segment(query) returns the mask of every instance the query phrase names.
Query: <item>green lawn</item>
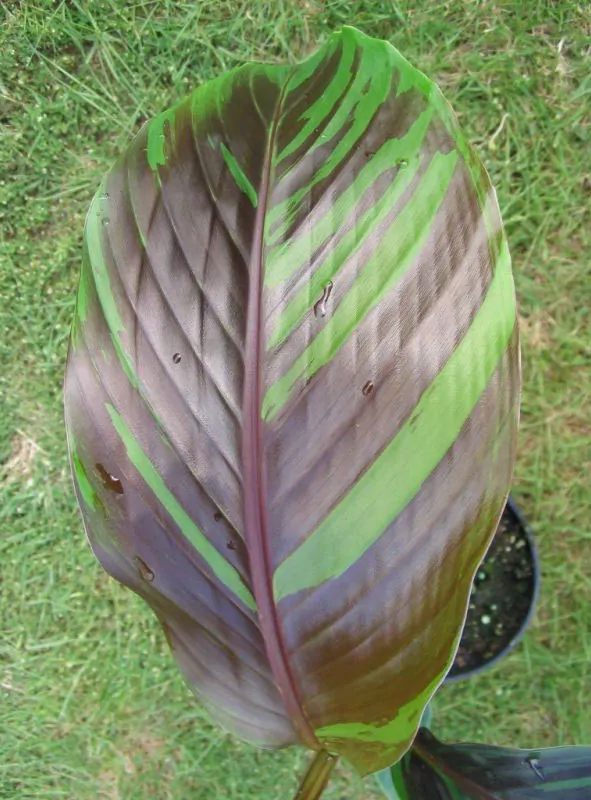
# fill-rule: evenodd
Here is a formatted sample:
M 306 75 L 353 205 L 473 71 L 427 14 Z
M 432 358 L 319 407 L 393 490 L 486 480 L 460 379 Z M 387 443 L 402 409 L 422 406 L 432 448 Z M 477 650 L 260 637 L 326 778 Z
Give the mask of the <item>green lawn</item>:
M 210 725 L 179 676 L 155 621 L 140 600 L 105 577 L 86 545 L 68 471 L 62 415 L 62 377 L 79 267 L 84 214 L 101 174 L 143 121 L 206 79 L 248 59 L 295 60 L 310 52 L 333 29 L 346 22 L 388 40 L 443 87 L 496 183 L 512 249 L 522 320 L 524 380 L 522 426 L 514 492 L 537 532 L 543 565 L 542 595 L 535 623 L 518 650 L 488 676 L 441 690 L 435 704 L 435 730 L 443 736 L 517 745 L 591 743 L 589 692 L 591 645 L 591 538 L 589 477 L 591 473 L 591 222 L 591 5 L 573 0 L 449 0 L 445 2 L 321 0 L 84 1 L 4 2 L 0 61 L 0 798 L 207 800 L 290 798 L 307 756 L 299 752 L 264 753 L 239 744 Z M 372 780 L 363 784 L 343 767 L 325 797 L 361 800 L 377 797 Z

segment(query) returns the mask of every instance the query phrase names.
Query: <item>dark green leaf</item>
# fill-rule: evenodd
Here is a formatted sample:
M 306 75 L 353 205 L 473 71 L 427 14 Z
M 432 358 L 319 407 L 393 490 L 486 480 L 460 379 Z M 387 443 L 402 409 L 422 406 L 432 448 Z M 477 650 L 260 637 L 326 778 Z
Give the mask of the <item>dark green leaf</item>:
M 403 787 L 399 800 L 588 800 L 591 796 L 591 747 L 561 747 L 531 751 L 474 744 L 444 745 L 425 729 L 421 729 L 412 749 L 391 771 L 392 784 Z
M 401 788 L 396 786 L 393 780 L 401 778 L 401 773 L 398 767 L 403 761 L 399 761 L 395 766 L 388 769 L 384 769 L 377 772 L 375 776 L 379 786 L 388 800 L 408 800 L 406 789 L 403 784 Z
M 299 742 L 346 756 L 362 772 L 375 771 L 399 758 L 413 739 L 423 708 L 447 673 L 457 645 L 473 574 L 492 535 L 507 493 L 515 454 L 519 376 L 515 303 L 510 261 L 492 186 L 438 89 L 390 46 L 348 28 L 334 35 L 314 57 L 296 67 L 247 65 L 201 88 L 145 127 L 103 181 L 86 219 L 86 250 L 66 381 L 66 417 L 76 486 L 92 548 L 107 570 L 144 597 L 160 618 L 179 663 L 195 691 L 222 724 L 238 735 L 266 747 Z

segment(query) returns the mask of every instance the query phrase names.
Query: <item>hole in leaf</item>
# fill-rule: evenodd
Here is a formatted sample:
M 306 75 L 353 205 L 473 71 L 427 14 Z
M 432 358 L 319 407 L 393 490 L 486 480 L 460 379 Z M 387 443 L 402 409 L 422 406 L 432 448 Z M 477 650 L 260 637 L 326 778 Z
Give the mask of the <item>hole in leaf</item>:
M 539 760 L 538 758 L 531 756 L 526 758 L 524 763 L 528 765 L 536 775 L 540 781 L 545 781 L 545 776 Z
M 316 317 L 324 317 L 327 312 L 327 303 L 331 295 L 334 286 L 332 281 L 330 281 L 324 286 L 322 294 L 319 300 L 315 303 L 314 308 L 314 313 Z
M 143 559 L 137 556 L 134 559 L 134 560 L 141 578 L 145 581 L 149 583 L 153 582 L 155 576 L 153 572 Z

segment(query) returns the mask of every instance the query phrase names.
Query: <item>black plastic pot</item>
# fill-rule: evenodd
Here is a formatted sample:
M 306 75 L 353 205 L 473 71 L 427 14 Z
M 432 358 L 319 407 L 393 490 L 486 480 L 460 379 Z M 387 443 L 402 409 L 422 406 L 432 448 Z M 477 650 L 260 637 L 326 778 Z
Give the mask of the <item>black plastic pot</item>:
M 513 500 L 509 498 L 504 510 L 495 535 L 474 579 L 469 608 L 458 650 L 446 682 L 468 678 L 492 667 L 512 651 L 523 636 L 531 622 L 539 592 L 540 570 L 537 549 L 531 528 Z

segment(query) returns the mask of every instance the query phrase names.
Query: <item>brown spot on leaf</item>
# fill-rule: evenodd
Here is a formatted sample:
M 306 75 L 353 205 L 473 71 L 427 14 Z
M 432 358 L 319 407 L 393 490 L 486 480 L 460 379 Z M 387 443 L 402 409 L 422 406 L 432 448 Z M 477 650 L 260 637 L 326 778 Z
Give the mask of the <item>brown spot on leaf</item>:
M 95 467 L 100 476 L 105 488 L 119 495 L 124 493 L 123 487 L 121 481 L 117 478 L 109 473 L 102 464 L 96 462 Z

